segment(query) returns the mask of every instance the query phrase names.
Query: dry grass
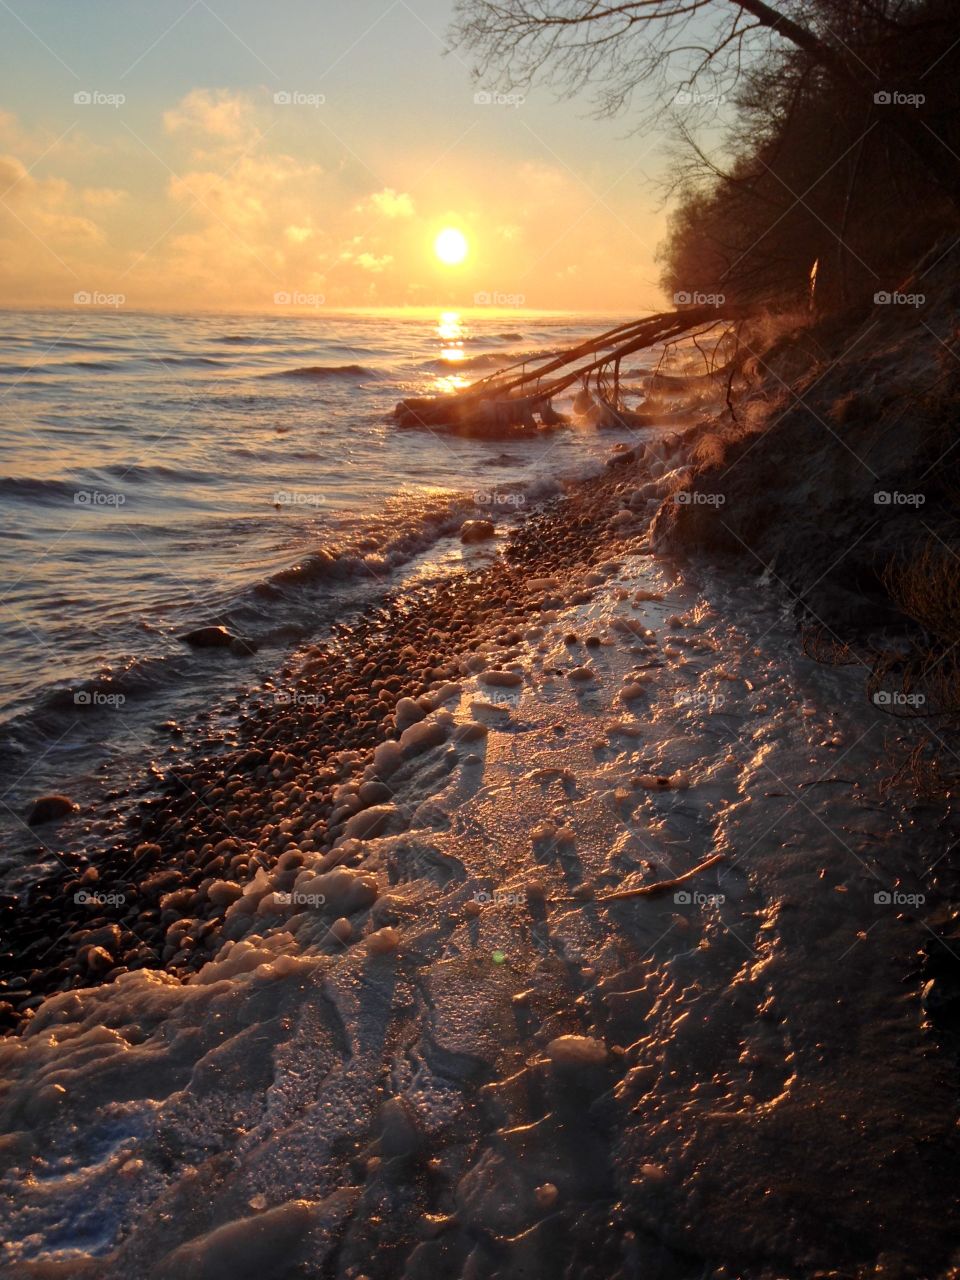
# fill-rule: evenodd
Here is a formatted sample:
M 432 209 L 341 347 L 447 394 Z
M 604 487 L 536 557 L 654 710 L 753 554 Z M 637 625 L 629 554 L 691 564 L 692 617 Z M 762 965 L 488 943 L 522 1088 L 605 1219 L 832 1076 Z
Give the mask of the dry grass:
M 960 643 L 960 557 L 940 539 L 932 538 L 919 547 L 916 553 L 907 560 L 897 560 L 888 565 L 882 579 L 891 597 L 904 613 L 916 622 L 936 640 L 948 645 Z

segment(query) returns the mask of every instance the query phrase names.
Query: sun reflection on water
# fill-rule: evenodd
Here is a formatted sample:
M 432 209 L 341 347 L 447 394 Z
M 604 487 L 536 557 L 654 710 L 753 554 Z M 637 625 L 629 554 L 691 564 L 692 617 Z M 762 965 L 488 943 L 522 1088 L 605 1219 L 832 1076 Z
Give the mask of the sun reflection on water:
M 440 313 L 436 331 L 441 344 L 439 352 L 440 359 L 451 367 L 451 373 L 436 376 L 436 394 L 452 394 L 469 384 L 469 379 L 461 373 L 452 371 L 455 366 L 466 359 L 464 347 L 466 329 L 459 311 L 453 310 L 445 310 Z
M 460 313 L 451 309 L 440 313 L 437 332 L 442 344 L 440 352 L 440 358 L 450 363 L 457 363 L 465 358 L 463 343 L 465 332 Z

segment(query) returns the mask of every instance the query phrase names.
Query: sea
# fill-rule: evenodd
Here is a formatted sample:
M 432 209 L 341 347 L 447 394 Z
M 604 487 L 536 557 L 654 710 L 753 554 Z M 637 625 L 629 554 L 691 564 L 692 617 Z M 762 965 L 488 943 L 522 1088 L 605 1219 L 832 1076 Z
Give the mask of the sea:
M 483 515 L 506 529 L 573 479 L 595 471 L 621 434 L 574 424 L 537 438 L 497 441 L 459 438 L 440 431 L 399 429 L 392 414 L 400 397 L 448 392 L 503 367 L 567 347 L 619 322 L 624 317 L 484 310 L 290 315 L 171 315 L 77 306 L 69 311 L 0 312 L 0 775 L 0 831 L 12 842 L 37 840 L 23 823 L 33 797 L 56 789 L 83 803 L 104 781 L 142 768 L 169 740 L 169 727 L 267 678 L 290 652 L 387 591 L 467 567 L 489 550 L 463 548 L 457 533 L 464 519 Z M 182 635 L 206 625 L 223 625 L 249 643 L 250 654 L 192 649 Z M 638 378 L 657 356 L 636 358 Z

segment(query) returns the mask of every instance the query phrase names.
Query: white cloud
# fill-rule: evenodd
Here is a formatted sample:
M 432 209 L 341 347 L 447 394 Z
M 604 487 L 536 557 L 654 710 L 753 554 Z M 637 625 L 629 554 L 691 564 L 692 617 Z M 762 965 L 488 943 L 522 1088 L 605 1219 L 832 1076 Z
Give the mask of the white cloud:
M 414 206 L 411 196 L 405 193 L 399 193 L 391 187 L 386 187 L 381 191 L 373 194 L 370 199 L 372 206 L 386 218 L 408 218 L 414 215 Z
M 183 132 L 231 143 L 244 140 L 255 134 L 255 113 L 253 104 L 247 96 L 226 90 L 195 89 L 189 93 L 173 108 L 164 113 L 163 122 L 168 135 Z

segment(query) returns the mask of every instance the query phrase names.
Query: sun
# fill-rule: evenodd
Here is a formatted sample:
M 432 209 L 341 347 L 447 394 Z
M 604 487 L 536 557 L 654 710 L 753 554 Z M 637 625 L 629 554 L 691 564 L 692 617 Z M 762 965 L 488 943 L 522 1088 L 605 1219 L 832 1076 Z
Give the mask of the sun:
M 446 265 L 457 265 L 463 262 L 467 256 L 469 247 L 466 238 L 460 230 L 447 226 L 437 236 L 434 243 L 434 251 L 438 259 Z

